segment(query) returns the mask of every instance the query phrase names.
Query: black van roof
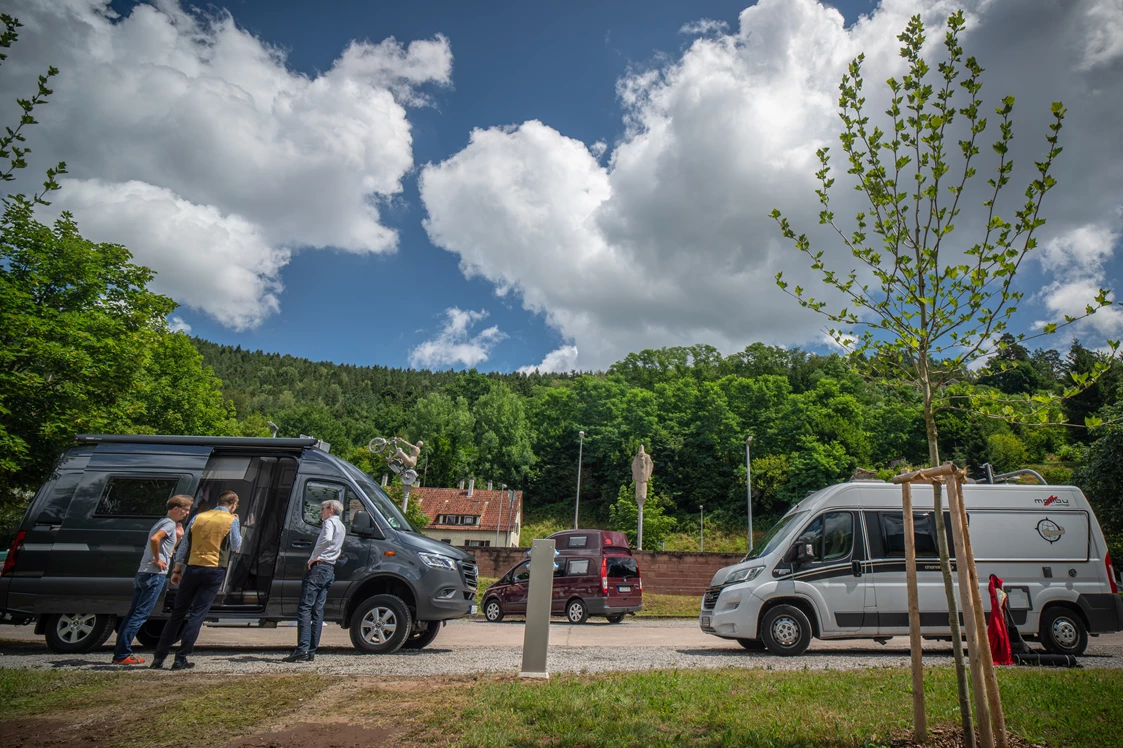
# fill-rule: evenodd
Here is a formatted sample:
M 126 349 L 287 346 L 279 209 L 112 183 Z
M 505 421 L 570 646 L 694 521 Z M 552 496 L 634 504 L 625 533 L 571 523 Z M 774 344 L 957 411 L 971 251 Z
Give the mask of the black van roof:
M 314 447 L 320 444 L 320 440 L 311 437 L 293 438 L 243 437 L 190 436 L 178 435 L 131 435 L 109 434 L 80 434 L 75 437 L 75 441 L 80 444 L 114 443 L 133 444 L 151 444 L 228 447 L 258 447 L 286 449 Z

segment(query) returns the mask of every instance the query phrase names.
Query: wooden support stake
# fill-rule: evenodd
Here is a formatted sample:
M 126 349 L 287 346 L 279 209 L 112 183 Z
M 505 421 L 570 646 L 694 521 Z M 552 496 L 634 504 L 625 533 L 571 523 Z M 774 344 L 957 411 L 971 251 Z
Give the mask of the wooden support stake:
M 949 491 L 954 490 L 959 498 L 958 504 L 964 538 L 964 553 L 965 561 L 970 577 L 973 603 L 978 615 L 976 621 L 977 634 L 986 645 L 981 653 L 983 673 L 989 704 L 992 727 L 997 748 L 1007 748 L 1007 737 L 1003 710 L 995 670 L 992 653 L 989 646 L 978 575 L 962 489 L 962 477 L 958 475 L 954 479 L 949 481 Z
M 914 739 L 921 743 L 926 742 L 927 735 L 920 624 L 918 598 L 916 557 L 911 490 L 911 485 L 905 482 L 902 486 L 902 496 L 906 561 L 906 574 L 911 660 L 913 705 Z
M 959 601 L 963 614 L 968 643 L 971 684 L 974 696 L 977 727 L 983 748 L 994 748 L 994 742 L 987 691 L 983 671 L 983 648 L 989 649 L 989 644 L 984 638 L 981 642 L 978 635 L 977 618 L 983 614 L 981 610 L 976 611 L 971 589 L 972 585 L 966 553 L 965 531 L 960 496 L 954 479 L 947 482 L 949 507 L 951 515 L 959 590 Z

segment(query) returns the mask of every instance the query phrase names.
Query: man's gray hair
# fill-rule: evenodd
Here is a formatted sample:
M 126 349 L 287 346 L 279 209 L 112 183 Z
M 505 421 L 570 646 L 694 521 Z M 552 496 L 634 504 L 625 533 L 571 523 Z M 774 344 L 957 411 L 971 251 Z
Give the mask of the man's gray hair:
M 333 516 L 341 517 L 343 513 L 343 506 L 341 502 L 337 500 L 330 500 L 322 502 L 322 506 L 330 508 Z

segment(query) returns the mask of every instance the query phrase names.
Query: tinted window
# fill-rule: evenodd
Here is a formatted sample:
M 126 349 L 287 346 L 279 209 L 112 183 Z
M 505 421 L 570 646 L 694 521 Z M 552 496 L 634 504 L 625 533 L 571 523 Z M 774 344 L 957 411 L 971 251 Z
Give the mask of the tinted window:
M 607 557 L 607 576 L 615 578 L 618 577 L 635 577 L 639 575 L 637 563 L 634 558 L 628 557 Z
M 849 512 L 836 512 L 823 515 L 813 520 L 797 539 L 798 544 L 811 544 L 813 551 L 813 560 L 817 562 L 836 561 L 847 558 L 850 554 L 853 542 L 853 515 Z
M 110 477 L 108 480 L 96 510 L 95 515 L 154 517 L 164 516 L 167 512 L 166 502 L 174 495 L 178 482 L 177 478 Z
M 567 544 L 567 548 L 586 548 L 588 544 L 588 536 L 584 535 L 578 536 L 569 536 Z
M 83 474 L 79 472 L 63 473 L 50 487 L 50 492 L 39 513 L 35 518 L 35 522 L 62 522 L 65 517 L 71 500 L 77 487 L 81 481 Z
M 525 582 L 529 580 L 530 572 L 528 563 L 524 563 L 515 569 L 512 573 L 513 582 Z
M 880 516 L 880 522 L 884 557 L 905 557 L 903 513 L 882 512 Z M 938 549 L 935 533 L 934 512 L 914 512 L 914 539 L 917 558 L 929 557 L 934 558 L 938 556 Z
M 824 515 L 822 561 L 828 561 L 844 559 L 850 555 L 853 542 L 853 515 L 849 512 L 837 512 Z
M 590 559 L 572 559 L 568 561 L 567 575 L 579 577 L 588 575 L 589 571 Z

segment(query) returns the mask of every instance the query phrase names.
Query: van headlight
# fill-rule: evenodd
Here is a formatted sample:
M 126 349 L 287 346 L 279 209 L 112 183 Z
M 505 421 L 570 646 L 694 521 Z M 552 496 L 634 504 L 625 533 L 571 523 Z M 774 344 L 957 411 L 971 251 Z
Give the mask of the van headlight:
M 725 584 L 729 584 L 738 582 L 753 581 L 763 570 L 765 566 L 756 566 L 738 570 L 728 576 L 725 580 Z
M 451 570 L 456 570 L 456 562 L 453 558 L 437 554 L 421 552 L 418 555 L 422 562 L 432 568 Z

